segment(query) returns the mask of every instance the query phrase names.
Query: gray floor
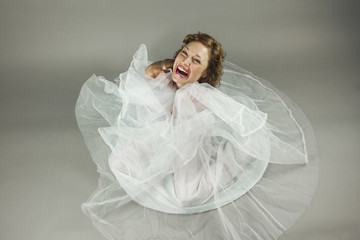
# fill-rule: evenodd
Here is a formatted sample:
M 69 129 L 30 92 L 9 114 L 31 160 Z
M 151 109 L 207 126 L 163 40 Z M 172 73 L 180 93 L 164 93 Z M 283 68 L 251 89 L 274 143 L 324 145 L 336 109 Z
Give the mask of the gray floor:
M 192 1 L 96 1 L 92 0 L 62 1 L 44 0 L 22 1 L 0 0 L 0 7 L 0 164 L 0 239 L 34 239 L 38 240 L 75 239 L 99 240 L 104 239 L 80 210 L 79 206 L 95 188 L 97 183 L 97 174 L 77 128 L 74 116 L 74 105 L 82 83 L 94 72 L 111 79 L 128 67 L 133 53 L 141 43 L 147 43 L 150 59 L 154 60 L 170 57 L 179 46 L 184 35 L 200 30 L 209 33 L 222 42 L 229 60 L 270 81 L 294 100 L 304 111 L 313 124 L 317 138 L 321 161 L 321 170 L 317 192 L 307 211 L 291 229 L 282 236 L 281 240 L 304 240 L 360 239 L 360 107 L 360 96 L 359 5 L 354 1 L 284 1 Z

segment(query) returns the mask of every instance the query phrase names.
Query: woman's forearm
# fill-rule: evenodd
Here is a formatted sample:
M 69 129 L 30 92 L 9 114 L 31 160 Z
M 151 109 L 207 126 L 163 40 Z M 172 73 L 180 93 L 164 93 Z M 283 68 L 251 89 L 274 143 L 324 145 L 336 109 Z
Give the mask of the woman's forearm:
M 166 59 L 164 60 L 155 62 L 151 64 L 146 68 L 145 73 L 153 78 L 155 78 L 160 75 L 165 73 L 169 72 L 169 69 L 172 69 L 174 61 L 174 59 Z

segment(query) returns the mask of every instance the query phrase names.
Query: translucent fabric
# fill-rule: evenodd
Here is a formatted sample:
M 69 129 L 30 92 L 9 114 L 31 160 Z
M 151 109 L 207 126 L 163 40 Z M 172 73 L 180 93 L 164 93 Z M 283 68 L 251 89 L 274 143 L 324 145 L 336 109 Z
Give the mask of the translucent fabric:
M 109 239 L 252 239 L 275 239 L 295 222 L 311 201 L 316 185 L 318 170 L 316 145 L 311 125 L 298 107 L 266 81 L 259 78 L 226 61 L 220 87 L 214 88 L 205 83 L 191 83 L 179 89 L 173 88 L 171 72 L 152 79 L 144 73 L 148 64 L 146 46 L 142 44 L 135 54 L 129 69 L 113 82 L 94 75 L 83 85 L 76 106 L 76 115 L 80 129 L 100 175 L 98 188 L 81 208 L 90 217 L 97 228 Z

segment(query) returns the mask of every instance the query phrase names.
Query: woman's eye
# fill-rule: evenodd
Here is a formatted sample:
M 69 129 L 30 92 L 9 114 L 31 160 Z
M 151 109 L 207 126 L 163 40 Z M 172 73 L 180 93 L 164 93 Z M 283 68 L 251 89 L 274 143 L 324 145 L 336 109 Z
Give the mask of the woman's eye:
M 187 52 L 183 50 L 182 53 L 184 56 L 187 56 Z
M 192 60 L 194 61 L 194 62 L 199 64 L 201 62 L 197 59 Z

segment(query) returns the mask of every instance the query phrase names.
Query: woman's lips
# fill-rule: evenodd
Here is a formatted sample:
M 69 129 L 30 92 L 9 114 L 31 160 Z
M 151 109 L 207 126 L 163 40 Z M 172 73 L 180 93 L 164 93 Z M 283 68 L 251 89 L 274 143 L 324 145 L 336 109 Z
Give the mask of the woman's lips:
M 178 65 L 175 72 L 176 72 L 177 75 L 181 78 L 187 78 L 189 75 L 188 69 L 187 71 L 183 66 L 179 65 Z

